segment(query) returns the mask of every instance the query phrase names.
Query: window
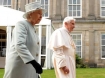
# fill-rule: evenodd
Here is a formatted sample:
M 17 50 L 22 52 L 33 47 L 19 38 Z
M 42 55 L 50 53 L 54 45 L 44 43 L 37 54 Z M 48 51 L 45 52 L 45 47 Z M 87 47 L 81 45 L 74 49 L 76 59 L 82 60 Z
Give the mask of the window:
M 102 34 L 101 37 L 101 58 L 105 58 L 105 34 Z
M 2 57 L 6 56 L 6 33 L 0 33 L 0 57 Z
M 49 17 L 49 1 L 47 0 L 37 0 L 35 1 L 41 2 L 42 6 L 42 8 L 46 9 L 47 11 L 44 15 L 44 17 Z
M 81 18 L 82 16 L 82 0 L 68 0 L 68 11 L 67 9 L 68 13 L 67 15 L 69 16 L 73 16 L 75 18 Z
M 11 0 L 0 0 L 0 5 L 7 7 L 11 7 Z
M 101 17 L 105 17 L 105 0 L 100 0 L 100 15 Z
M 71 34 L 76 46 L 76 52 L 82 59 L 82 38 L 81 34 Z

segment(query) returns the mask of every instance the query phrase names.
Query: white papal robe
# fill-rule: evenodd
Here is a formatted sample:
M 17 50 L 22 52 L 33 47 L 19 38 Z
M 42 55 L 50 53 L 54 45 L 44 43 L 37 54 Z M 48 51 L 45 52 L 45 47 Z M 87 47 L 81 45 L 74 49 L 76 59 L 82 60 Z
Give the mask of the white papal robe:
M 57 78 L 76 78 L 76 74 L 75 69 L 76 68 L 75 65 L 75 45 L 73 40 L 71 36 L 70 35 L 70 34 L 66 28 L 65 27 L 61 27 L 63 28 L 60 28 L 54 31 L 50 38 L 48 45 L 48 49 L 49 47 L 52 51 L 53 49 L 53 54 L 52 59 L 55 71 L 56 77 Z M 63 70 L 59 68 L 66 66 L 68 67 L 70 72 L 68 73 L 70 74 L 66 74 L 62 71 Z

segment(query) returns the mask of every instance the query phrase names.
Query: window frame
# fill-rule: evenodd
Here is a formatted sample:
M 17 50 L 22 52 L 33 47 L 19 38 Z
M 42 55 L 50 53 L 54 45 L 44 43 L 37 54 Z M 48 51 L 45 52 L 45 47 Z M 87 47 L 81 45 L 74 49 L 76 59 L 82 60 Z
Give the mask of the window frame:
M 103 35 L 105 35 L 105 33 L 101 33 L 100 39 L 100 43 L 101 51 L 101 59 L 103 59 L 105 59 L 105 57 L 103 58 L 102 55 L 102 46 L 105 46 L 105 45 L 102 45 L 102 39 L 103 41 L 102 36 Z
M 101 18 L 105 18 L 105 16 L 102 16 L 102 7 L 104 7 L 105 9 L 105 6 L 102 6 L 101 2 L 102 4 L 102 0 L 100 0 L 100 16 Z
M 2 52 L 3 52 L 3 48 L 6 48 L 6 33 L 0 33 L 0 57 L 6 57 L 2 55 Z M 5 35 L 5 38 L 3 38 L 3 35 Z M 4 46 L 3 43 L 5 43 Z M 5 52 L 5 53 L 7 53 Z M 5 54 L 5 55 L 7 55 Z
M 4 5 L 3 2 L 5 0 L 0 1 L 3 3 L 1 5 L 5 7 L 11 7 L 12 5 L 13 4 L 8 5 L 10 4 Z M 9 0 L 6 1 L 8 2 Z M 12 0 L 11 1 L 12 3 Z
M 45 18 L 49 18 L 50 13 L 49 15 L 50 11 L 49 13 L 50 6 L 49 8 L 50 4 L 50 0 L 48 0 L 48 6 L 47 4 L 48 8 L 48 12 L 47 10 L 48 14 L 48 16 L 45 16 L 45 14 L 42 16 Z M 45 3 L 45 0 L 44 1 L 44 10 L 46 5 Z M 40 1 L 41 3 L 41 0 L 37 0 L 35 1 Z
M 73 17 L 73 13 L 72 15 L 72 17 L 77 18 L 82 18 L 82 0 L 80 0 L 80 4 L 69 4 L 69 0 L 67 0 L 67 16 L 71 16 L 69 14 L 69 6 L 72 5 L 70 6 L 76 5 L 80 5 L 80 16 L 77 16 L 77 13 L 75 17 L 74 15 Z M 73 12 L 73 11 L 72 9 L 72 14 Z M 75 11 L 77 12 L 77 10 Z M 72 1 L 73 1 L 74 0 L 72 0 Z
M 78 34 L 77 33 L 71 33 L 71 37 L 72 35 L 76 35 L 77 36 L 77 35 L 81 35 L 81 45 L 76 45 L 76 42 L 75 44 L 77 48 L 77 46 L 80 46 L 81 47 L 81 52 L 80 51 L 81 55 L 80 58 L 82 58 L 82 34 L 81 33 L 78 33 Z M 75 39 L 78 40 L 78 39 Z M 77 54 L 77 51 L 76 54 Z M 73 37 L 72 37 L 73 38 Z M 74 40 L 74 39 L 73 40 Z

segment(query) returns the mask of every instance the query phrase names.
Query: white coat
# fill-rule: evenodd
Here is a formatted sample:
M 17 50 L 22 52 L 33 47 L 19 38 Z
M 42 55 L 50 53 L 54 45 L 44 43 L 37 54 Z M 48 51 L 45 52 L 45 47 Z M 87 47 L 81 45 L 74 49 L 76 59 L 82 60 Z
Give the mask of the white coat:
M 75 45 L 73 40 L 71 36 L 70 35 L 70 34 L 66 28 L 65 27 L 61 27 L 63 28 L 60 28 L 54 31 L 49 41 L 48 48 L 51 48 L 49 49 L 53 50 L 53 52 L 52 61 L 54 66 L 56 77 L 57 78 L 76 78 L 76 74 L 75 69 L 76 68 L 75 65 Z M 67 74 L 65 74 L 61 68 L 62 67 L 63 67 L 66 66 L 69 70 L 70 72 Z
M 14 29 L 13 31 L 11 44 L 9 52 L 6 53 L 6 62 L 5 69 L 4 78 L 38 78 L 38 74 L 36 72 L 34 68 L 31 64 L 25 64 L 28 62 L 35 59 L 37 61 L 38 61 L 39 51 L 39 40 L 34 28 L 27 20 L 23 20 L 25 21 L 20 21 L 16 24 Z

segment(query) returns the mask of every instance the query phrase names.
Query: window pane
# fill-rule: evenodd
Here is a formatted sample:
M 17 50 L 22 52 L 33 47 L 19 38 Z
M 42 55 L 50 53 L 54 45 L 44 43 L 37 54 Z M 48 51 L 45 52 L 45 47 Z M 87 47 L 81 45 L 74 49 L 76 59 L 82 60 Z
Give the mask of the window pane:
M 77 39 L 81 39 L 81 35 L 77 35 Z
M 105 39 L 105 35 L 102 35 L 102 39 Z
M 76 5 L 73 5 L 73 10 L 76 10 Z
M 7 0 L 2 0 L 4 1 L 3 4 L 3 5 L 7 5 Z
M 72 38 L 75 39 L 76 39 L 76 35 L 73 35 Z
M 2 46 L 6 46 L 6 43 L 4 42 L 2 42 Z
M 80 5 L 77 5 L 77 10 L 80 10 Z
M 76 0 L 73 0 L 73 4 L 76 4 Z
M 2 0 L 0 0 L 0 5 L 2 5 Z
M 48 0 L 45 0 L 45 4 L 48 4 Z
M 47 11 L 45 14 L 46 18 L 48 15 L 48 6 L 45 6 L 45 8 Z
M 72 10 L 72 6 L 70 4 L 69 9 L 70 10 Z
M 81 45 L 81 40 L 77 40 L 76 46 L 77 45 Z
M 41 56 L 41 65 L 42 67 L 46 67 L 46 62 L 45 64 L 46 60 L 45 62 L 46 58 L 45 56 Z
M 72 0 L 69 0 L 69 4 L 72 4 Z
M 44 4 L 44 0 L 41 0 L 41 4 Z
M 80 4 L 80 0 L 77 0 L 77 4 Z
M 80 16 L 80 11 L 77 11 L 77 16 Z
M 102 6 L 105 6 L 105 0 L 102 0 Z
M 46 4 L 45 9 L 48 10 L 48 6 Z
M 8 0 L 8 5 L 11 5 L 11 0 Z
M 46 47 L 45 46 L 41 46 L 41 54 L 46 54 Z
M 105 11 L 102 11 L 102 16 L 105 16 Z
M 46 12 L 45 15 L 45 17 L 48 17 L 48 12 Z
M 72 16 L 72 11 L 69 11 L 69 16 Z
M 48 17 L 48 12 L 46 12 L 45 15 L 45 17 Z
M 102 11 L 105 11 L 105 7 L 102 7 Z
M 2 35 L 0 33 L 0 39 L 2 39 Z
M 105 46 L 102 46 L 102 52 L 105 51 Z
M 81 52 L 77 52 L 77 56 L 78 54 L 80 58 L 81 56 Z
M 42 8 L 44 8 L 44 5 L 42 5 Z
M 105 51 L 103 51 L 102 54 L 102 58 L 105 58 Z
M 79 51 L 81 51 L 81 46 L 77 46 L 76 49 L 77 53 Z
M 81 58 L 81 50 L 82 52 L 81 47 L 82 47 L 81 40 L 81 35 L 79 34 L 73 34 L 75 35 L 71 34 L 73 39 L 76 46 L 76 52 Z
M 2 39 L 5 39 L 6 37 L 6 35 L 4 34 L 2 34 Z
M 47 11 L 43 16 L 46 17 L 48 17 L 48 4 L 48 0 L 41 0 L 42 8 L 46 9 Z
M 76 16 L 76 11 L 73 11 L 73 16 Z
M 105 4 L 102 4 L 102 6 L 105 6 Z
M 105 40 L 102 40 L 102 45 L 105 45 Z
M 2 52 L 2 47 L 0 45 L 0 52 Z

